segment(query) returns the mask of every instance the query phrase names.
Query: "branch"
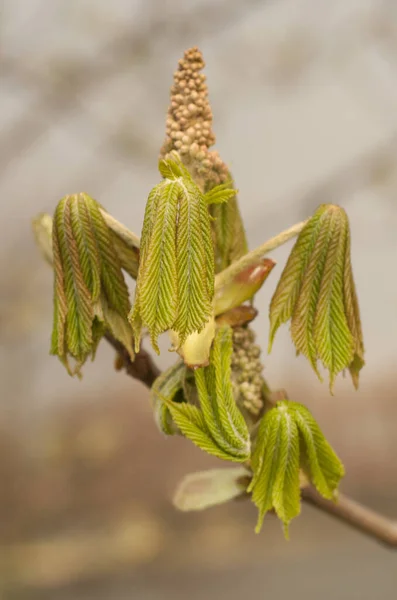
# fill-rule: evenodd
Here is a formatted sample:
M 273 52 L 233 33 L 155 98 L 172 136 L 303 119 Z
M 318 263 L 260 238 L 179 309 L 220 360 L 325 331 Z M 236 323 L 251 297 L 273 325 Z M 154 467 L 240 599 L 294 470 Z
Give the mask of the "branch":
M 104 337 L 107 341 L 117 352 L 122 362 L 121 368 L 124 368 L 128 375 L 140 381 L 149 388 L 151 388 L 156 378 L 160 375 L 160 371 L 153 361 L 151 355 L 141 347 L 140 351 L 134 355 L 136 360 L 132 361 L 127 350 L 122 343 L 117 340 L 109 333 L 105 333 Z
M 299 234 L 307 223 L 307 220 L 296 224 L 282 232 L 246 254 L 238 260 L 234 262 L 228 267 L 218 274 L 215 279 L 215 287 L 218 289 L 226 285 L 232 281 L 236 275 L 248 267 L 254 264 L 260 258 L 288 241 Z
M 339 493 L 337 502 L 333 502 L 325 499 L 312 487 L 306 487 L 302 489 L 302 499 L 307 503 L 343 522 L 350 527 L 392 548 L 397 548 L 397 521 L 393 521 L 384 517 L 378 513 L 362 505 L 345 495 Z

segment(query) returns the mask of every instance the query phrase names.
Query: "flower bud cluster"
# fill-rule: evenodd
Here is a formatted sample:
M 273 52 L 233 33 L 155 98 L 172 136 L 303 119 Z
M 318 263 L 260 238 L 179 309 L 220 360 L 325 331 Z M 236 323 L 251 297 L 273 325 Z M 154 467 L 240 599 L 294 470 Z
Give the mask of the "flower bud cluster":
M 263 406 L 262 392 L 264 381 L 262 374 L 263 368 L 260 358 L 261 348 L 255 343 L 255 334 L 249 326 L 233 328 L 233 335 L 232 371 L 235 388 L 235 395 L 237 402 L 244 406 L 251 414 L 258 415 Z
M 208 90 L 205 75 L 201 72 L 205 65 L 201 52 L 196 46 L 185 52 L 174 75 L 174 84 L 171 89 L 171 99 L 166 122 L 166 139 L 161 151 L 161 158 L 167 158 L 172 149 L 177 151 L 197 182 L 204 186 L 204 181 L 206 190 L 225 182 L 230 178 L 227 168 L 217 152 L 208 150 L 215 142 L 215 138 L 212 128 L 212 113 L 208 98 Z

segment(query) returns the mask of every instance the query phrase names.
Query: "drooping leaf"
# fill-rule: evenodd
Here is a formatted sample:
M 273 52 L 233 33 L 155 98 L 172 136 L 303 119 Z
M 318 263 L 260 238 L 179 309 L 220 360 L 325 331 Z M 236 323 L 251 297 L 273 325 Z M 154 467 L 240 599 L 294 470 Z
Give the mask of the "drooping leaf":
M 248 489 L 252 494 L 252 499 L 259 511 L 258 523 L 256 529 L 257 534 L 261 529 L 264 517 L 269 510 L 274 509 L 284 525 L 286 538 L 288 534 L 288 526 L 290 521 L 300 513 L 299 448 L 299 439 L 298 430 L 292 414 L 288 410 L 284 403 L 279 403 L 276 408 L 270 410 L 262 419 L 259 428 L 251 462 L 253 477 Z
M 353 383 L 357 390 L 359 382 L 359 373 L 365 364 L 364 357 L 364 346 L 358 301 L 351 264 L 351 240 L 349 234 L 346 240 L 346 245 L 344 271 L 344 294 L 346 315 L 349 329 L 353 337 L 354 343 L 354 354 L 353 359 L 349 366 L 349 371 L 351 375 Z
M 126 318 L 130 307 L 127 287 L 124 280 L 118 256 L 113 245 L 110 233 L 96 202 L 85 193 L 67 196 L 60 201 L 55 212 L 52 230 L 52 241 L 54 276 L 54 321 L 51 346 L 51 353 L 58 355 L 70 374 L 78 373 L 89 355 L 94 356 L 96 348 L 103 334 L 107 330 L 126 347 L 133 359 L 132 340 L 132 331 Z M 73 358 L 76 364 L 73 370 L 69 365 L 68 356 Z
M 141 239 L 140 258 L 134 308 L 130 317 L 136 336 L 136 349 L 140 342 L 140 332 L 142 325 L 148 327 L 153 347 L 158 353 L 157 336 L 163 332 L 171 329 L 177 334 L 178 345 L 182 345 L 188 336 L 203 329 L 211 316 L 214 291 L 214 254 L 210 229 L 210 215 L 203 195 L 176 153 L 172 153 L 167 160 L 160 161 L 160 172 L 166 178 L 153 189 L 148 198 Z
M 230 460 L 240 461 L 242 462 L 248 459 L 250 455 L 250 438 L 247 425 L 234 399 L 231 377 L 231 357 L 233 348 L 232 341 L 232 329 L 227 326 L 218 329 L 213 344 L 209 366 L 195 371 L 195 379 L 201 408 L 206 423 L 212 437 L 221 448 L 231 456 Z
M 281 324 L 291 319 L 291 336 L 298 352 L 305 355 L 318 375 L 317 364 L 318 359 L 328 369 L 330 376 L 330 388 L 332 393 L 334 381 L 337 374 L 346 368 L 350 369 L 354 385 L 358 386 L 358 374 L 364 363 L 364 351 L 357 297 L 352 273 L 350 255 L 350 231 L 347 216 L 343 209 L 334 205 L 321 205 L 301 232 L 281 276 L 270 306 L 270 325 L 269 348 L 270 352 L 276 331 Z
M 266 512 L 273 509 L 284 524 L 286 536 L 288 533 L 288 523 L 300 513 L 300 489 L 308 484 L 307 479 L 315 486 L 320 494 L 329 499 L 334 499 L 340 480 L 344 474 L 343 465 L 325 438 L 309 410 L 299 403 L 283 400 L 276 403 L 276 406 L 265 414 L 260 423 L 252 455 L 251 466 L 253 477 L 247 491 L 252 493 L 252 499 L 259 511 L 259 518 L 256 531 L 260 531 Z
M 141 240 L 141 255 L 137 281 L 134 307 L 130 318 L 135 334 L 135 350 L 139 351 L 140 341 L 140 320 L 149 330 L 152 344 L 157 353 L 159 353 L 157 338 L 159 334 L 170 329 L 175 320 L 177 313 L 177 306 L 178 290 L 176 256 L 176 224 L 180 189 L 176 181 L 160 183 L 150 194 L 146 210 Z M 147 240 L 145 232 L 150 229 L 150 236 Z
M 301 446 L 304 453 L 302 457 L 302 466 L 307 473 L 311 481 L 317 489 L 320 494 L 326 498 L 331 499 L 335 498 L 335 493 L 341 479 L 345 474 L 343 465 L 338 457 L 335 453 L 308 409 L 299 403 L 289 402 L 288 404 L 289 410 L 294 417 L 301 439 Z
M 203 510 L 210 507 L 228 502 L 237 498 L 245 493 L 249 479 L 249 472 L 243 467 L 238 466 L 232 468 L 214 469 L 192 473 L 184 477 L 178 486 L 173 499 L 173 503 L 176 508 L 182 511 L 194 511 Z
M 296 303 L 300 294 L 303 281 L 318 234 L 322 221 L 322 216 L 325 211 L 320 207 L 309 221 L 299 236 L 291 252 L 276 289 L 271 301 L 269 312 L 270 316 L 269 351 L 270 352 L 274 341 L 275 335 L 280 325 L 287 322 L 292 317 Z

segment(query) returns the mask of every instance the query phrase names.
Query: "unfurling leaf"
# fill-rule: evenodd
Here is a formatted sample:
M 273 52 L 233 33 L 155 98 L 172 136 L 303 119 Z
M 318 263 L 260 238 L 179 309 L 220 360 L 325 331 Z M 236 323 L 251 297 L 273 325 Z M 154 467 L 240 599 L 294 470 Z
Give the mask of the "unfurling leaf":
M 199 407 L 185 402 L 179 403 L 155 390 L 160 399 L 169 410 L 174 422 L 182 434 L 203 450 L 212 455 L 225 460 L 235 462 L 243 462 L 250 457 L 250 437 L 246 423 L 234 400 L 231 378 L 232 331 L 230 327 L 218 328 L 211 353 L 210 366 L 195 370 L 194 377 L 198 395 Z
M 248 490 L 252 492 L 252 499 L 258 508 L 259 514 L 256 532 L 260 532 L 266 513 L 273 508 L 284 525 L 286 538 L 288 534 L 288 526 L 290 521 L 300 513 L 299 450 L 299 438 L 297 426 L 291 414 L 283 403 L 279 403 L 276 408 L 272 409 L 263 417 L 258 430 L 255 446 L 252 456 L 251 465 L 253 472 L 253 477 Z
M 250 457 L 250 437 L 246 422 L 235 402 L 231 378 L 231 357 L 233 348 L 232 341 L 232 329 L 227 326 L 217 330 L 211 353 L 209 366 L 196 370 L 194 374 L 201 408 L 207 428 L 218 446 L 228 454 L 230 460 L 243 462 Z
M 205 200 L 208 205 L 213 204 L 221 204 L 226 202 L 236 196 L 237 192 L 232 186 L 233 186 L 232 182 L 227 182 L 214 187 L 211 190 L 207 191 L 204 197 Z
M 193 405 L 184 402 L 180 403 L 174 402 L 161 395 L 162 400 L 169 409 L 174 422 L 183 435 L 191 441 L 202 450 L 212 455 L 224 460 L 233 460 L 223 449 L 218 446 L 211 436 L 204 418 L 203 414 L 199 408 Z
M 341 479 L 345 473 L 344 468 L 342 463 L 329 444 L 317 423 L 308 409 L 304 406 L 295 402 L 288 402 L 288 408 L 290 412 L 294 414 L 294 418 L 298 428 L 301 440 L 301 447 L 303 454 L 301 458 L 301 465 L 305 473 L 321 495 L 328 499 L 334 499 L 337 488 Z
M 155 350 L 159 352 L 157 340 L 159 334 L 172 329 L 178 336 L 179 345 L 182 345 L 190 334 L 201 331 L 212 315 L 212 304 L 214 293 L 214 254 L 211 235 L 210 215 L 203 194 L 177 156 L 174 152 L 169 159 L 160 161 L 160 172 L 166 178 L 153 189 L 148 197 L 141 239 L 140 260 L 134 307 L 129 317 L 136 335 L 136 348 L 139 348 L 141 327 L 146 326 L 149 330 L 152 344 Z
M 245 493 L 250 476 L 248 471 L 243 467 L 238 466 L 233 468 L 215 469 L 192 473 L 184 477 L 178 486 L 173 499 L 173 503 L 176 508 L 182 511 L 197 511 L 228 502 L 237 498 Z
M 183 390 L 187 369 L 182 361 L 179 361 L 166 370 L 155 380 L 150 393 L 155 420 L 160 430 L 167 435 L 173 435 L 178 431 L 174 423 L 169 408 L 164 404 L 163 397 L 172 402 L 185 401 Z
M 229 283 L 221 287 L 216 289 L 215 295 L 214 308 L 215 315 L 219 315 L 239 306 L 245 302 L 252 299 L 254 295 L 258 292 L 274 267 L 276 263 L 271 259 L 266 258 L 259 261 L 255 264 L 248 267 L 236 275 L 234 279 Z
M 130 307 L 127 287 L 124 280 L 119 260 L 108 228 L 99 209 L 97 202 L 84 193 L 67 196 L 60 201 L 56 209 L 53 222 L 52 237 L 54 276 L 54 319 L 51 348 L 51 353 L 57 355 L 67 368 L 70 374 L 78 373 L 89 355 L 94 356 L 98 344 L 103 334 L 108 331 L 125 346 L 133 359 L 132 332 L 127 320 Z M 76 364 L 74 370 L 69 367 L 68 356 L 75 360 Z
M 340 480 L 344 474 L 343 465 L 326 440 L 319 427 L 308 409 L 301 404 L 284 400 L 277 403 L 275 407 L 264 415 L 259 427 L 252 455 L 251 465 L 253 477 L 247 491 L 252 493 L 252 499 L 260 511 L 256 532 L 260 531 L 266 513 L 273 508 L 284 524 L 287 537 L 289 522 L 300 513 L 300 488 L 307 485 L 306 476 L 317 489 L 319 493 L 328 499 L 334 499 Z
M 319 359 L 329 371 L 331 393 L 336 375 L 346 368 L 350 370 L 355 387 L 358 387 L 358 374 L 364 363 L 364 349 L 358 303 L 352 271 L 350 255 L 350 230 L 347 215 L 343 209 L 334 205 L 321 205 L 301 232 L 287 262 L 271 302 L 270 309 L 270 323 L 269 352 L 272 346 L 276 332 L 280 325 L 291 319 L 291 336 L 298 352 L 303 354 L 307 357 L 318 376 L 317 362 Z

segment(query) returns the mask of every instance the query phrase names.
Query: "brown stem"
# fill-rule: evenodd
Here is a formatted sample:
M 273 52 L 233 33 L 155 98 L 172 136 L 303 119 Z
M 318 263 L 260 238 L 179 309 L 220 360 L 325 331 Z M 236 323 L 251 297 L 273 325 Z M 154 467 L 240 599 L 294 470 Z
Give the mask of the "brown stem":
M 384 517 L 378 513 L 362 505 L 343 494 L 339 494 L 337 502 L 333 502 L 325 499 L 312 487 L 307 487 L 302 490 L 302 499 L 307 503 L 343 522 L 347 525 L 376 540 L 392 548 L 397 548 L 397 521 L 393 521 Z
M 117 352 L 122 362 L 122 366 L 128 375 L 144 383 L 147 387 L 151 388 L 156 378 L 160 375 L 160 371 L 153 361 L 150 354 L 141 347 L 140 351 L 135 356 L 135 360 L 131 361 L 129 354 L 123 344 L 114 338 L 110 333 L 106 333 L 104 337 L 108 342 Z

